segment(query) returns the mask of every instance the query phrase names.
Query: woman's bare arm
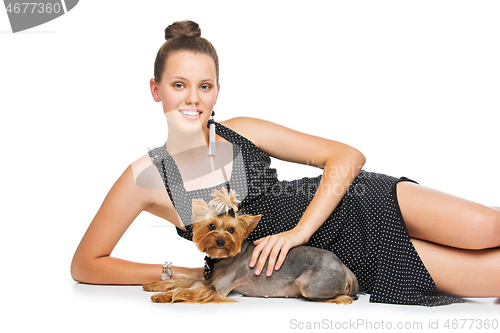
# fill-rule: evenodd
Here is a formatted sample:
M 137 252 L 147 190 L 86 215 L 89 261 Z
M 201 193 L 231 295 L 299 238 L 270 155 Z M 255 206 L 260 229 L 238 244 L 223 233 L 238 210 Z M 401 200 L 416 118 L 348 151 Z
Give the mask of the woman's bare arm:
M 146 264 L 133 262 L 111 257 L 110 254 L 126 230 L 138 215 L 150 205 L 155 204 L 152 195 L 153 191 L 136 185 L 132 164 L 130 165 L 119 178 L 110 190 L 82 239 L 74 255 L 71 267 L 71 274 L 74 280 L 85 283 L 98 284 L 142 284 L 155 281 L 161 281 L 162 264 Z M 202 269 L 198 269 L 179 267 L 172 267 L 174 276 L 179 273 L 203 276 Z
M 323 169 L 323 176 L 315 195 L 296 226 L 292 230 L 255 241 L 257 245 L 252 256 L 250 267 L 256 266 L 256 274 L 260 274 L 269 255 L 269 263 L 267 269 L 267 275 L 271 275 L 273 270 L 280 267 L 289 249 L 298 245 L 305 244 L 314 233 L 323 224 L 339 203 L 358 174 L 365 162 L 365 156 L 354 148 L 339 142 L 307 134 L 264 120 L 246 117 L 238 117 L 226 121 L 227 126 L 231 127 L 251 141 L 270 156 L 286 161 L 315 166 Z

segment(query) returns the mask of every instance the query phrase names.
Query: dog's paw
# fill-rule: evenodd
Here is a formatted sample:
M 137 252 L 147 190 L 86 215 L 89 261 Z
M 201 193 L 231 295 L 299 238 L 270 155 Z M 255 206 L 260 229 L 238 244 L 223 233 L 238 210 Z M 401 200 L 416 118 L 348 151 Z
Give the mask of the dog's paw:
M 340 295 L 332 299 L 331 299 L 324 301 L 328 303 L 339 304 L 344 304 L 342 305 L 352 304 L 353 302 L 352 298 L 350 296 L 346 295 Z
M 143 289 L 144 291 L 157 292 L 164 291 L 165 289 L 165 283 L 161 282 L 153 282 L 147 283 L 143 285 Z
M 147 283 L 142 286 L 144 291 L 154 291 L 154 286 L 155 286 L 157 282 L 149 282 L 151 283 Z
M 171 293 L 159 293 L 152 295 L 151 298 L 152 301 L 158 303 L 172 303 L 172 297 Z

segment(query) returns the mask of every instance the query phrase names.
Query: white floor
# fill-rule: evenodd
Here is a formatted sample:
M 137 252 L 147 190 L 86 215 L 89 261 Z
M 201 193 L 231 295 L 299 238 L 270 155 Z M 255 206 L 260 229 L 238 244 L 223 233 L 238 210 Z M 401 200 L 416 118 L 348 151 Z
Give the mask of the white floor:
M 471 299 L 467 304 L 456 304 L 436 307 L 408 306 L 369 303 L 369 295 L 363 295 L 351 305 L 336 305 L 310 302 L 302 299 L 275 299 L 251 298 L 230 294 L 239 302 L 235 304 L 155 304 L 150 299 L 151 293 L 144 292 L 140 286 L 106 286 L 79 284 L 72 280 L 69 273 L 69 267 L 72 254 L 84 230 L 73 230 L 65 242 L 56 240 L 52 243 L 38 242 L 39 251 L 32 252 L 34 273 L 33 277 L 24 274 L 30 263 L 17 265 L 18 281 L 12 276 L 4 287 L 7 299 L 4 303 L 8 308 L 0 325 L 15 325 L 18 332 L 35 332 L 43 328 L 55 332 L 171 332 L 183 329 L 195 329 L 200 332 L 219 331 L 251 332 L 255 331 L 268 332 L 300 331 L 309 329 L 355 331 L 389 329 L 422 332 L 438 326 L 445 331 L 447 322 L 450 328 L 455 327 L 473 328 L 478 325 L 496 325 L 500 319 L 500 299 Z M 117 257 L 143 262 L 161 262 L 167 259 L 177 264 L 194 267 L 202 265 L 203 255 L 175 234 L 174 228 L 163 224 L 152 216 L 141 214 L 125 234 L 113 253 Z M 35 240 L 37 233 L 32 233 L 29 238 Z M 180 254 L 178 248 L 186 249 Z
M 404 306 L 368 303 L 368 296 L 362 296 L 354 303 L 346 306 L 309 302 L 302 299 L 271 299 L 249 298 L 238 295 L 232 295 L 240 303 L 234 304 L 215 304 L 199 305 L 177 304 L 157 304 L 149 301 L 150 293 L 143 292 L 140 287 L 98 286 L 75 284 L 69 287 L 69 294 L 72 300 L 71 304 L 76 304 L 72 317 L 83 328 L 92 328 L 98 323 L 112 329 L 149 328 L 161 331 L 169 331 L 168 327 L 176 327 L 195 328 L 201 331 L 227 330 L 231 327 L 236 330 L 245 332 L 256 331 L 268 331 L 281 332 L 311 327 L 328 330 L 333 329 L 348 329 L 352 330 L 389 328 L 396 329 L 401 325 L 404 330 L 420 331 L 429 329 L 429 325 L 439 325 L 439 329 L 444 329 L 448 319 L 450 325 L 469 328 L 480 324 L 479 319 L 485 324 L 487 320 L 495 320 L 500 321 L 500 302 L 493 299 L 475 299 L 468 303 L 430 308 L 414 306 Z

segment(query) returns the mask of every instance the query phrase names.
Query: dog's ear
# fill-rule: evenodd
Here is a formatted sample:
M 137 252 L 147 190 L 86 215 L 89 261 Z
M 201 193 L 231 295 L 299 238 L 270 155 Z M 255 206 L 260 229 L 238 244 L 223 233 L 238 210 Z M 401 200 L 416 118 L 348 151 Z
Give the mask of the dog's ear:
M 210 209 L 205 201 L 201 199 L 192 199 L 192 222 L 193 224 L 197 222 L 199 222 L 205 220 L 210 217 L 208 213 L 209 213 Z
M 245 238 L 254 230 L 260 220 L 262 216 L 262 214 L 261 214 L 253 216 L 251 215 L 243 215 L 238 217 L 238 221 L 242 224 L 246 231 L 245 232 Z

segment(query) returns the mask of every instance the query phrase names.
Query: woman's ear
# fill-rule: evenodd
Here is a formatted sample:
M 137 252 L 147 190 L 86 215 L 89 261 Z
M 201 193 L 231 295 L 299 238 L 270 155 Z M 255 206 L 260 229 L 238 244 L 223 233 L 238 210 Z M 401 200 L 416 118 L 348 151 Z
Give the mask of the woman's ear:
M 150 83 L 150 87 L 151 93 L 153 97 L 153 99 L 157 102 L 161 102 L 161 100 L 158 94 L 158 86 L 156 83 L 154 78 L 151 78 Z

